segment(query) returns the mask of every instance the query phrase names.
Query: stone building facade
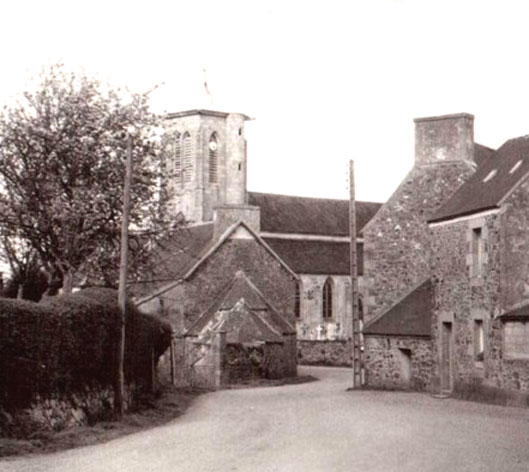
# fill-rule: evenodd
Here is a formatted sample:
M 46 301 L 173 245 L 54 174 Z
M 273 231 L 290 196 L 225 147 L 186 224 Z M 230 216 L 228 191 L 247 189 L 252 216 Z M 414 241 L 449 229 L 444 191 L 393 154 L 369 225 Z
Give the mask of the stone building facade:
M 446 392 L 485 388 L 502 390 L 523 403 L 529 398 L 529 332 L 525 329 L 529 324 L 529 293 L 528 288 L 529 250 L 529 184 L 527 180 L 529 167 L 529 138 L 523 137 L 508 141 L 481 164 L 466 185 L 460 188 L 430 222 L 433 233 L 434 251 L 432 270 L 436 283 L 436 305 L 432 326 L 434 356 L 437 360 L 432 384 L 434 389 Z
M 170 198 L 169 211 L 177 217 L 181 212 L 192 225 L 191 231 L 204 236 L 206 245 L 219 238 L 229 225 L 243 220 L 261 239 L 298 277 L 295 285 L 285 298 L 293 305 L 294 321 L 298 339 L 305 342 L 300 348 L 300 362 L 347 365 L 351 362 L 350 340 L 352 327 L 349 255 L 350 251 L 349 222 L 349 202 L 345 200 L 319 199 L 250 192 L 246 189 L 247 149 L 244 126 L 247 116 L 207 110 L 192 110 L 168 115 L 166 119 L 165 153 L 166 185 Z M 195 292 L 190 288 L 176 296 L 181 287 L 170 294 L 182 302 L 179 311 L 189 317 L 204 307 L 189 308 L 200 297 L 209 297 L 213 293 L 202 287 Z M 221 264 L 232 277 L 235 270 L 244 270 L 259 289 L 269 297 L 269 291 L 263 286 L 270 283 L 266 270 L 260 275 L 256 274 L 261 261 L 254 259 L 258 267 L 251 269 L 231 265 L 235 258 L 227 255 L 227 260 Z M 377 203 L 357 202 L 358 253 L 361 267 L 363 244 L 360 231 L 381 206 Z M 172 315 L 174 326 L 184 330 L 186 322 L 181 317 Z M 238 245 L 236 250 L 241 258 L 255 258 L 257 254 L 245 253 Z M 143 287 L 143 295 L 155 293 L 155 287 Z M 145 309 L 154 310 L 151 302 Z M 216 218 L 222 218 L 223 222 L 218 223 Z
M 504 395 L 514 403 L 525 404 L 529 391 L 529 236 L 529 139 L 525 137 L 509 140 L 496 151 L 473 143 L 472 116 L 464 114 L 416 120 L 416 166 L 393 196 L 365 228 L 365 282 L 368 287 L 367 311 L 369 320 L 365 328 L 365 360 L 367 383 L 375 387 L 423 389 L 438 393 L 484 392 L 488 395 Z

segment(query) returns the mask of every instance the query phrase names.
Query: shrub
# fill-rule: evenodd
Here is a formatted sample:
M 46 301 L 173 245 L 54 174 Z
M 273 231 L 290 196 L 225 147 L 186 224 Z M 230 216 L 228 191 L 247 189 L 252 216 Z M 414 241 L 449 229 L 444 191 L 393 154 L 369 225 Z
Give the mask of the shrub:
M 9 409 L 27 406 L 36 395 L 47 396 L 56 392 L 74 392 L 86 385 L 111 385 L 114 376 L 119 316 L 119 309 L 117 305 L 117 292 L 107 289 L 89 289 L 75 294 L 48 298 L 39 303 L 18 300 L 0 299 L 0 404 Z M 170 325 L 152 317 L 142 314 L 129 302 L 127 306 L 125 372 L 127 382 L 150 387 L 152 362 L 157 360 L 169 345 L 171 337 Z

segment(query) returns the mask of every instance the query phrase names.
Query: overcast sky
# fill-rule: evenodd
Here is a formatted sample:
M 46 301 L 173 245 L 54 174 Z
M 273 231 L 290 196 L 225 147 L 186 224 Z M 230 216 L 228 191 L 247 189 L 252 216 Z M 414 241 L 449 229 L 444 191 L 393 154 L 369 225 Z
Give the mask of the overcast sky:
M 466 111 L 475 115 L 475 141 L 496 148 L 509 138 L 529 133 L 529 76 L 528 57 L 529 35 L 529 1 L 430 1 L 426 0 L 298 1 L 130 1 L 15 1 L 0 2 L 0 39 L 1 49 L 0 102 L 22 91 L 28 78 L 49 62 L 62 61 L 71 68 L 83 67 L 89 75 L 97 75 L 113 84 L 142 92 L 160 84 L 152 99 L 155 111 L 177 111 L 204 106 L 201 69 L 206 68 L 209 87 L 218 110 L 243 112 L 256 119 L 247 125 L 249 190 L 330 198 L 348 198 L 348 160 L 355 160 L 357 199 L 381 201 L 387 199 L 413 164 L 413 118 Z

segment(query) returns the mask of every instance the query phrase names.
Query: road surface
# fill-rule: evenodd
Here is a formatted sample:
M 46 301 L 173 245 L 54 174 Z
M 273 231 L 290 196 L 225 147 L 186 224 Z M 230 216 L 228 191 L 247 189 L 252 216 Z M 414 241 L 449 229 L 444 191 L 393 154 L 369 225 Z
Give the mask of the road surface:
M 499 407 L 445 399 L 436 399 L 424 394 L 363 391 L 346 392 L 351 383 L 351 371 L 347 369 L 313 368 L 300 368 L 300 374 L 310 374 L 321 379 L 317 382 L 289 386 L 221 391 L 201 396 L 185 415 L 165 426 L 121 438 L 104 444 L 47 455 L 0 461 L 0 471 L 62 472 L 165 471 L 199 472 L 214 471 L 288 472 L 449 471 L 504 472 L 529 471 L 529 410 Z

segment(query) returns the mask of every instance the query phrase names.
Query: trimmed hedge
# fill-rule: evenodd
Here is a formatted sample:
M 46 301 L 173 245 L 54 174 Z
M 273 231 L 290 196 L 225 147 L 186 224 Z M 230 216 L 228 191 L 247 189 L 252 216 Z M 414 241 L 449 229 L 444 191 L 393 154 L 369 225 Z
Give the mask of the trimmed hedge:
M 112 385 L 114 376 L 119 316 L 116 291 L 108 289 L 87 289 L 74 294 L 47 298 L 40 303 L 0 298 L 0 405 L 6 409 L 27 407 L 37 394 L 44 397 L 54 393 L 73 393 L 88 385 Z M 141 313 L 130 301 L 127 306 L 125 368 L 125 376 L 127 383 L 150 388 L 152 380 L 152 365 L 171 343 L 171 328 L 168 323 Z

